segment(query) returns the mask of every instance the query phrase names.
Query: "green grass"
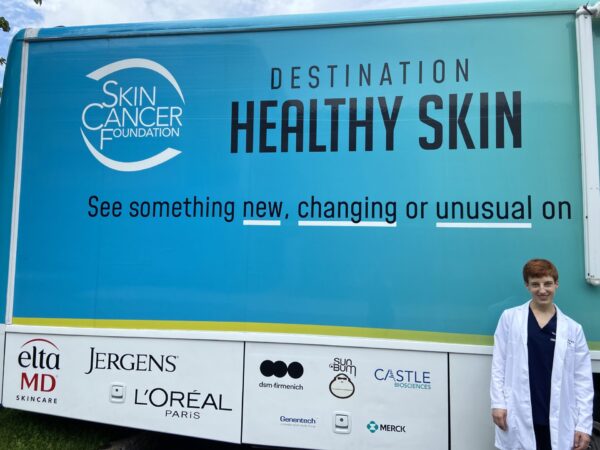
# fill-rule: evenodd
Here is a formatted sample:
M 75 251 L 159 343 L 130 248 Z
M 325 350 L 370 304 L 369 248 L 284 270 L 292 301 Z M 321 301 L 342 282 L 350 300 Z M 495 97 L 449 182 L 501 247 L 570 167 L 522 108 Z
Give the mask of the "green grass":
M 110 442 L 134 434 L 133 430 L 125 428 L 39 414 L 9 409 L 0 409 L 0 448 L 15 450 L 34 450 L 38 449 L 51 450 L 97 450 L 108 446 Z

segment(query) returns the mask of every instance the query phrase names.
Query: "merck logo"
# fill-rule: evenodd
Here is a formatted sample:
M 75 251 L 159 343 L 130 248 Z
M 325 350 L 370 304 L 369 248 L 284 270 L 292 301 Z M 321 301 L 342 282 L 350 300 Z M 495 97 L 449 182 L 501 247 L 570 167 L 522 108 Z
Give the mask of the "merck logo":
M 378 431 L 382 432 L 406 433 L 406 425 L 398 425 L 382 424 L 378 424 L 372 420 L 367 424 L 367 428 L 370 433 L 374 433 Z

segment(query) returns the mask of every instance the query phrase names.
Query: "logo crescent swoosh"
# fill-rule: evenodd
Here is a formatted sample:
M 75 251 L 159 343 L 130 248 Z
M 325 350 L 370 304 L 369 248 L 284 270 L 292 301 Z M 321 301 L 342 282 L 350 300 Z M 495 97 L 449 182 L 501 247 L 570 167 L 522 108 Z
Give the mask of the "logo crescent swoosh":
M 94 146 L 90 143 L 82 129 L 80 127 L 81 134 L 88 149 L 97 160 L 102 164 L 116 171 L 129 172 L 139 171 L 151 168 L 161 164 L 173 158 L 181 153 L 180 151 L 172 148 L 167 148 L 161 152 L 149 158 L 140 161 L 126 162 L 116 161 L 105 156 L 96 150 Z
M 132 58 L 130 59 L 120 60 L 102 67 L 88 74 L 87 77 L 97 81 L 115 72 L 126 69 L 137 68 L 147 69 L 155 72 L 159 74 L 169 81 L 169 82 L 177 92 L 184 104 L 185 102 L 182 92 L 176 80 L 170 72 L 163 66 L 151 60 L 140 58 Z

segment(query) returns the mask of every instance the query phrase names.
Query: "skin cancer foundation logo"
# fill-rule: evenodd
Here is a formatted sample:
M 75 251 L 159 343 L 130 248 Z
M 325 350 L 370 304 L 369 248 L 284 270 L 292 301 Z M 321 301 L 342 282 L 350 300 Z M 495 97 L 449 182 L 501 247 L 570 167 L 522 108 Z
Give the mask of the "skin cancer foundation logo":
M 95 81 L 102 82 L 103 101 L 88 103 L 82 111 L 82 126 L 80 130 L 85 145 L 94 158 L 108 168 L 123 172 L 132 172 L 145 170 L 162 164 L 179 155 L 181 151 L 168 146 L 152 156 L 134 161 L 123 161 L 108 157 L 105 152 L 109 146 L 122 145 L 124 141 L 141 140 L 145 143 L 152 142 L 152 138 L 171 138 L 179 136 L 182 126 L 181 119 L 185 102 L 184 96 L 176 79 L 165 67 L 151 60 L 138 58 L 117 61 L 102 67 L 88 74 L 87 77 Z M 175 91 L 181 104 L 159 102 L 161 91 L 156 84 L 121 84 L 112 75 L 130 69 L 143 69 L 160 75 Z

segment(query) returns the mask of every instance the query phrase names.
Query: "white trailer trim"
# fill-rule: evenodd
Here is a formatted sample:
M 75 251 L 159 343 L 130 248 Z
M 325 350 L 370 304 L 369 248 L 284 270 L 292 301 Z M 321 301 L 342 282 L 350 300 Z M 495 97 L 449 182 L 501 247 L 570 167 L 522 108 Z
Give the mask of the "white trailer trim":
M 596 101 L 593 44 L 592 19 L 598 12 L 598 6 L 582 7 L 576 12 L 576 26 L 579 82 L 580 122 L 583 201 L 583 209 L 585 268 L 585 278 L 588 283 L 595 286 L 600 285 L 600 182 L 598 152 L 598 134 L 596 107 Z
M 12 216 L 11 221 L 11 229 L 10 246 L 6 303 L 6 311 L 5 320 L 6 324 L 12 324 L 14 297 L 18 233 L 21 183 L 22 163 L 25 117 L 29 48 L 29 44 L 26 39 L 36 37 L 38 33 L 39 29 L 27 29 L 25 32 L 25 38 L 22 45 L 22 53 L 20 77 L 18 116 L 16 144 Z
M 3 392 L 3 384 L 4 364 L 5 342 L 5 324 L 0 324 L 0 405 L 2 404 Z

